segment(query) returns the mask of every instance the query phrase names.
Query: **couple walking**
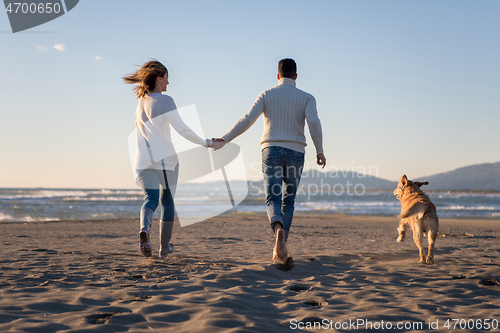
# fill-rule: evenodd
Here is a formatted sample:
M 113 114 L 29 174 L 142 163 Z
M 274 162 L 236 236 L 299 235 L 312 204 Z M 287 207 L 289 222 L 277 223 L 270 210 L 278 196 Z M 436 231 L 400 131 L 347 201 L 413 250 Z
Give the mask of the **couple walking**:
M 183 122 L 171 97 L 161 93 L 167 91 L 168 79 L 168 71 L 159 61 L 146 62 L 138 71 L 124 78 L 125 83 L 136 84 L 135 90 L 138 101 L 135 117 L 137 151 L 134 165 L 138 183 L 143 189 L 145 200 L 140 212 L 140 251 L 146 257 L 152 256 L 152 250 L 149 240 L 149 233 L 153 218 L 153 214 L 159 203 L 161 207 L 160 228 L 160 248 L 159 257 L 163 258 L 173 251 L 173 246 L 170 242 L 174 218 L 174 197 L 179 165 L 171 139 L 170 126 L 190 142 L 210 148 L 219 149 L 249 129 L 262 114 L 264 115 L 264 132 L 260 142 L 262 150 L 262 169 L 264 178 L 267 212 L 271 227 L 275 234 L 276 240 L 273 252 L 273 259 L 283 261 L 289 256 L 286 245 L 293 216 L 295 198 L 304 164 L 306 140 L 304 130 L 306 120 L 316 151 L 317 164 L 325 168 L 326 159 L 323 153 L 321 124 L 318 116 L 314 96 L 296 88 L 297 69 L 294 59 L 281 59 L 278 65 L 278 85 L 261 93 L 250 109 L 222 138 L 202 139 Z

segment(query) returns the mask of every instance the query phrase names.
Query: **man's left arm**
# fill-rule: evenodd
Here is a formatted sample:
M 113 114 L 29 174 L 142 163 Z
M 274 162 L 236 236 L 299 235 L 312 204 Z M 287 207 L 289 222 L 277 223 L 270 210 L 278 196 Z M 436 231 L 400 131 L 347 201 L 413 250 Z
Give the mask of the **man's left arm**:
M 323 153 L 323 145 L 322 128 L 320 120 L 318 114 L 316 106 L 316 99 L 312 96 L 306 104 L 305 111 L 305 115 L 311 137 L 315 146 L 317 155 L 317 164 L 322 166 L 323 169 L 326 164 L 326 159 Z

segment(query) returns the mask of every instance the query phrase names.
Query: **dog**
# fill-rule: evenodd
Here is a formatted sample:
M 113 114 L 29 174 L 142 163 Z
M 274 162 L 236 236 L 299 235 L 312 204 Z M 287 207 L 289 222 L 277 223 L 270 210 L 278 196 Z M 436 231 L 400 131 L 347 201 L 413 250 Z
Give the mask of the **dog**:
M 399 217 L 401 220 L 398 229 L 399 236 L 396 242 L 403 242 L 408 225 L 412 227 L 414 241 L 419 250 L 420 262 L 428 264 L 434 264 L 434 245 L 439 227 L 439 221 L 436 212 L 436 208 L 429 198 L 419 187 L 430 184 L 426 181 L 422 182 L 414 182 L 408 179 L 406 175 L 403 175 L 393 193 L 400 201 L 402 208 Z M 422 246 L 423 235 L 428 237 L 428 254 L 426 259 Z

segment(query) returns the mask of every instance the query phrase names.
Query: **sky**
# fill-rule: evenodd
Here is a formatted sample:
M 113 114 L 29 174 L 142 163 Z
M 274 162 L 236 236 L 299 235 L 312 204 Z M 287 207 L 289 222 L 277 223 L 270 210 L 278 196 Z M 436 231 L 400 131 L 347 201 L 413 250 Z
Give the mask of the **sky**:
M 131 87 L 120 79 L 154 57 L 168 67 L 170 83 L 166 94 L 172 96 L 179 108 L 195 104 L 205 137 L 221 137 L 247 112 L 260 92 L 275 86 L 278 60 L 288 57 L 295 59 L 298 67 L 297 87 L 315 96 L 323 130 L 324 151 L 327 161 L 325 171 L 352 170 L 395 181 L 405 174 L 415 179 L 469 165 L 499 161 L 500 121 L 500 2 L 495 0 L 471 1 L 454 0 L 444 1 L 357 1 L 112 1 L 82 0 L 69 13 L 42 25 L 13 35 L 6 13 L 0 14 L 0 187 L 91 188 L 135 188 L 126 140 L 134 127 L 134 114 L 137 102 Z M 259 179 L 261 156 L 259 143 L 263 127 L 262 116 L 251 129 L 232 142 L 240 146 L 248 178 Z M 306 168 L 315 167 L 315 148 L 307 135 Z

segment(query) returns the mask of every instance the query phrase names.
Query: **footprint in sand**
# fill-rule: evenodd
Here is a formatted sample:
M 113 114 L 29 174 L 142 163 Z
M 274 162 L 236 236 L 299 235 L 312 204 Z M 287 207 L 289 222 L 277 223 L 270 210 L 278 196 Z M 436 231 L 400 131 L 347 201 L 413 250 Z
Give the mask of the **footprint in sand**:
M 97 313 L 86 317 L 87 321 L 93 324 L 101 324 L 106 323 L 107 320 L 111 317 L 115 315 L 117 313 L 111 312 L 107 312 L 109 313 Z
M 314 300 L 309 300 L 303 303 L 310 306 L 312 306 L 317 307 L 315 306 L 320 306 L 323 304 Z
M 300 321 L 306 325 L 308 324 L 313 325 L 316 323 L 318 323 L 320 326 L 323 321 L 324 320 L 317 317 L 307 317 L 303 319 Z
M 487 276 L 483 276 L 478 278 L 479 279 L 478 283 L 487 286 L 494 286 L 499 284 L 497 280 L 491 277 Z
M 293 285 L 288 288 L 293 291 L 298 292 L 306 291 L 310 289 L 310 287 L 305 285 Z
M 283 271 L 287 271 L 291 270 L 294 266 L 293 258 L 292 257 L 288 257 L 285 263 L 276 263 L 274 266 L 278 269 Z

